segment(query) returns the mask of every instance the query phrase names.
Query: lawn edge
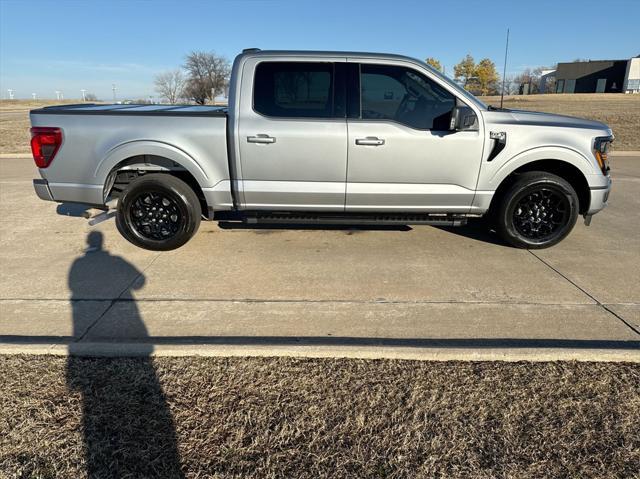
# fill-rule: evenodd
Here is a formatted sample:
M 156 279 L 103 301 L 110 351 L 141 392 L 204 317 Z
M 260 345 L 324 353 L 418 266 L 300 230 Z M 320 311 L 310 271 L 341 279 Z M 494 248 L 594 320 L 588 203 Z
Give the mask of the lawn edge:
M 101 343 L 88 342 L 68 344 L 52 343 L 24 344 L 12 343 L 0 343 L 0 355 L 16 355 L 25 354 L 34 355 L 116 357 L 139 357 L 144 356 L 167 357 L 273 357 L 363 359 L 386 359 L 432 361 L 497 361 L 508 362 L 525 361 L 538 362 L 561 361 L 600 362 L 623 362 L 640 363 L 640 351 L 632 350 L 608 349 L 531 348 L 421 348 L 329 346 L 311 346 L 307 345 L 274 347 L 213 345 L 174 345 L 142 343 Z

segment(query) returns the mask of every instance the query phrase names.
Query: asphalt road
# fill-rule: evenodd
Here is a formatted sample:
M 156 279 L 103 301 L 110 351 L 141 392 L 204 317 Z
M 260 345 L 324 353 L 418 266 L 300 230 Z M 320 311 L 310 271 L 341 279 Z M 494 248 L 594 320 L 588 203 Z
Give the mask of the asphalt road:
M 594 217 L 590 228 L 580 222 L 570 236 L 554 248 L 535 252 L 509 248 L 478 225 L 447 229 L 427 226 L 369 229 L 251 229 L 220 227 L 217 223 L 205 222 L 196 237 L 180 250 L 162 253 L 145 251 L 127 243 L 117 232 L 113 219 L 90 227 L 80 208 L 40 201 L 32 191 L 31 179 L 38 173 L 29 159 L 0 159 L 0 351 L 72 352 L 94 354 L 264 354 L 455 359 L 639 359 L 640 343 L 640 157 L 613 157 L 614 188 L 608 209 Z M 89 233 L 94 241 L 103 240 L 86 251 Z

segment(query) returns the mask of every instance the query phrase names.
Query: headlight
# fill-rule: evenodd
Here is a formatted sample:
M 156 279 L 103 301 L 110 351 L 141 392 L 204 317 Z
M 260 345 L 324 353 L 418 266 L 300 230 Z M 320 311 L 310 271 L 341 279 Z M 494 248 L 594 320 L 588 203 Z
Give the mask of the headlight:
M 594 148 L 593 146 L 594 155 L 603 173 L 603 174 L 607 175 L 610 170 L 608 160 L 608 154 L 609 148 L 614 138 L 613 136 L 608 136 L 606 137 L 596 137 L 594 140 Z

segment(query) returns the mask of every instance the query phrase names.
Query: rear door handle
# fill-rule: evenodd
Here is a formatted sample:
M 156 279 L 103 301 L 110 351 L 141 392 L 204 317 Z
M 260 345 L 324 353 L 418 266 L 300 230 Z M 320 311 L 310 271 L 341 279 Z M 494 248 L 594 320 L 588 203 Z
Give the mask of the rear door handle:
M 355 140 L 356 145 L 371 146 L 380 146 L 385 144 L 385 140 L 384 139 L 380 139 L 376 137 L 367 137 L 365 138 L 360 138 Z
M 259 134 L 255 136 L 251 136 L 247 137 L 247 142 L 252 143 L 270 144 L 276 142 L 276 138 L 265 134 Z

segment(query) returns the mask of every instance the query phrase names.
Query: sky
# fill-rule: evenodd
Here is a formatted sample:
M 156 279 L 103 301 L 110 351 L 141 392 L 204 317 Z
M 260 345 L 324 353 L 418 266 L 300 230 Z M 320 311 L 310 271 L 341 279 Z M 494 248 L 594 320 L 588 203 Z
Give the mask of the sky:
M 155 97 L 153 78 L 160 72 L 179 67 L 191 50 L 213 51 L 232 60 L 243 48 L 367 51 L 403 54 L 422 59 L 434 57 L 440 60 L 450 75 L 454 65 L 469 53 L 477 60 L 489 57 L 503 73 L 506 30 L 510 29 L 509 56 L 506 75 L 518 73 L 524 69 L 577 59 L 626 59 L 640 54 L 640 0 L 509 0 L 442 0 L 438 1 L 388 0 L 217 0 L 110 0 L 0 0 L 0 91 L 2 99 L 8 97 L 7 89 L 13 89 L 16 98 L 30 98 L 34 92 L 38 98 L 56 98 L 55 90 L 62 91 L 65 99 L 80 98 L 82 88 L 106 100 L 113 98 L 112 85 L 116 84 L 118 100 Z

